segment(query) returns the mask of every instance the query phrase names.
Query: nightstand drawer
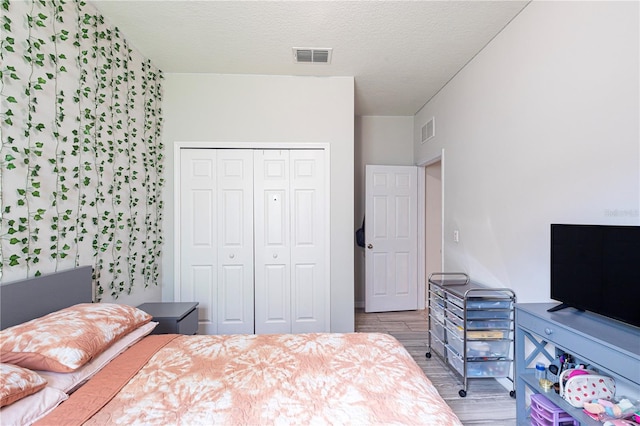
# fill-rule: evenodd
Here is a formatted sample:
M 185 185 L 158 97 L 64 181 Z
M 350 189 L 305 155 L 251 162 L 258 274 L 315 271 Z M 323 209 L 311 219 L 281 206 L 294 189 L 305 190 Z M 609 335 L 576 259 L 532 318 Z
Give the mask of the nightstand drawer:
M 151 315 L 154 321 L 159 323 L 151 334 L 186 334 L 191 335 L 197 333 L 198 325 L 197 302 L 167 302 L 163 303 L 146 303 L 137 307 Z

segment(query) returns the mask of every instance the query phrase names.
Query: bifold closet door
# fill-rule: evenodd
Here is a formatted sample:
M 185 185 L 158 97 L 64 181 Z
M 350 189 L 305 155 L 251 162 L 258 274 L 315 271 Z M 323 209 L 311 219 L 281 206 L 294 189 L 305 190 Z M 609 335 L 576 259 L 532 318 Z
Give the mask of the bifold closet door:
M 328 331 L 326 310 L 328 284 L 325 275 L 325 228 L 327 224 L 322 203 L 325 199 L 324 168 L 324 150 L 255 150 L 254 155 L 254 195 L 255 333 L 294 333 Z
M 199 301 L 199 333 L 212 334 L 254 333 L 253 252 L 253 151 L 229 149 L 181 149 L 180 243 L 180 301 Z

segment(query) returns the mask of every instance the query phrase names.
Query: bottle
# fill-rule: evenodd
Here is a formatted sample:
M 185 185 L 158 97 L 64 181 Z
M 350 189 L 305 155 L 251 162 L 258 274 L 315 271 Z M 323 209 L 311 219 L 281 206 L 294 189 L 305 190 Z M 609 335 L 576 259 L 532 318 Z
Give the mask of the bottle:
M 538 381 L 545 379 L 546 379 L 546 368 L 544 364 L 540 362 L 538 362 L 535 367 L 535 376 Z

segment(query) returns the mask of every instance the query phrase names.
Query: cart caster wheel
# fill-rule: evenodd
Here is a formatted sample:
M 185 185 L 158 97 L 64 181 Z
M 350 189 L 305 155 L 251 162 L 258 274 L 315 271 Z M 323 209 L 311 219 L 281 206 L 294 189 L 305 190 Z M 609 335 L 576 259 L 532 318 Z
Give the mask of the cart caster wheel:
M 509 397 L 515 398 L 516 396 L 516 392 L 515 390 L 511 390 L 509 394 L 511 396 Z
M 430 359 L 432 355 L 430 354 L 432 353 L 428 352 L 425 354 L 426 358 Z
M 466 397 L 467 393 L 465 390 L 460 390 L 459 392 L 459 396 L 462 397 Z

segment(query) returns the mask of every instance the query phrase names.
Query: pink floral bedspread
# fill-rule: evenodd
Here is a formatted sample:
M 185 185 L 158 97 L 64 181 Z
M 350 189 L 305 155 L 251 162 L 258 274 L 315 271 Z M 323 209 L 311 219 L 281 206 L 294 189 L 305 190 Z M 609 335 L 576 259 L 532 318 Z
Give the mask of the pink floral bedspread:
M 85 424 L 161 425 L 232 424 L 400 424 L 453 425 L 461 424 L 416 363 L 398 341 L 390 335 L 371 333 L 335 334 L 274 335 L 180 336 L 158 351 L 103 409 Z

